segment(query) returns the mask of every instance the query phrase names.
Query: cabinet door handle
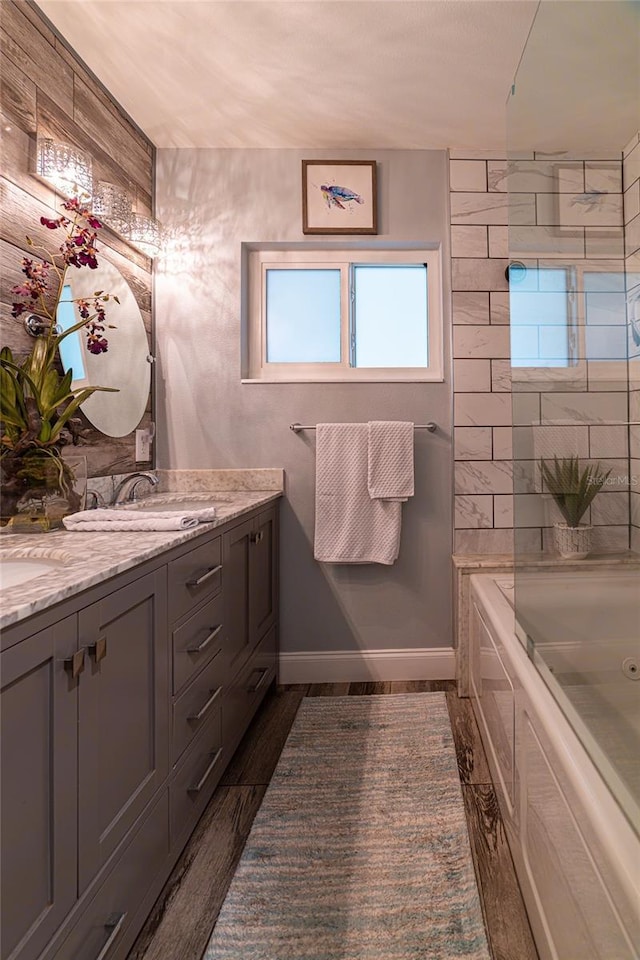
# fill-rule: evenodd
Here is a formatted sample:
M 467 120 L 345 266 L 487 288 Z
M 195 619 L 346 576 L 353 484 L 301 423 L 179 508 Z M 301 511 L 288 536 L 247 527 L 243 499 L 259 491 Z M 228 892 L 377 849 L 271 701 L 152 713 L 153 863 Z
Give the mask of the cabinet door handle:
M 205 703 L 198 712 L 199 713 L 187 717 L 188 722 L 199 722 L 206 714 L 221 693 L 223 687 L 219 687 L 214 691 L 210 691 L 211 694 Z
M 263 686 L 270 671 L 269 666 L 264 668 L 259 668 L 256 672 L 260 672 L 261 674 L 260 678 L 257 683 L 253 686 L 248 688 L 248 693 L 252 694 L 256 692 Z
M 213 628 L 210 628 L 211 632 L 203 640 L 200 644 L 191 646 L 186 648 L 188 653 L 201 653 L 209 645 L 222 629 L 223 624 L 220 624 Z
M 250 541 L 255 544 L 261 542 L 264 536 L 264 531 L 259 531 L 251 534 L 250 537 Z
M 212 759 L 199 781 L 195 784 L 187 788 L 187 793 L 199 793 L 204 786 L 206 782 L 213 770 L 222 752 L 222 746 L 215 752 L 217 753 L 211 755 Z
M 203 574 L 199 577 L 195 579 L 187 581 L 186 585 L 189 587 L 198 587 L 204 583 L 216 574 L 222 569 L 222 564 L 218 564 L 217 566 L 210 568 Z
M 107 653 L 107 638 L 105 636 L 99 638 L 95 644 L 91 644 L 86 647 L 90 655 L 92 655 L 95 659 L 96 664 L 106 657 Z
M 72 679 L 76 679 L 84 669 L 85 663 L 85 650 L 82 648 L 74 653 L 71 657 L 66 659 L 63 661 L 64 667 L 70 675 Z
M 106 921 L 104 925 L 106 929 L 111 931 L 96 960 L 105 960 L 105 959 L 121 930 L 127 915 L 126 912 L 119 915 L 115 914 L 109 917 Z

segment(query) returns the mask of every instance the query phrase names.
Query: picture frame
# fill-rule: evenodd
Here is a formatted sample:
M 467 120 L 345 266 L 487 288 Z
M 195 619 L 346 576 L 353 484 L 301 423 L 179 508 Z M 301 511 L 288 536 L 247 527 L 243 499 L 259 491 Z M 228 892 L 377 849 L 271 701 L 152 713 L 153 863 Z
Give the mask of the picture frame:
M 304 234 L 345 235 L 377 234 L 377 161 L 347 160 L 302 160 L 302 205 Z

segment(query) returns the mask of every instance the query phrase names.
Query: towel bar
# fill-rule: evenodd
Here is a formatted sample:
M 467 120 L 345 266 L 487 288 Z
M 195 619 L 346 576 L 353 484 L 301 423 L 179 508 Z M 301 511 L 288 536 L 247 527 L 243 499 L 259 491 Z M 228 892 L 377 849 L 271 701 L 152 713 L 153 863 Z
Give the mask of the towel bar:
M 317 425 L 303 425 L 296 422 L 289 425 L 289 428 L 295 433 L 305 430 L 315 430 Z M 427 431 L 432 433 L 436 431 L 437 427 L 436 423 L 432 422 L 429 422 L 425 424 L 415 424 L 413 429 L 426 429 Z

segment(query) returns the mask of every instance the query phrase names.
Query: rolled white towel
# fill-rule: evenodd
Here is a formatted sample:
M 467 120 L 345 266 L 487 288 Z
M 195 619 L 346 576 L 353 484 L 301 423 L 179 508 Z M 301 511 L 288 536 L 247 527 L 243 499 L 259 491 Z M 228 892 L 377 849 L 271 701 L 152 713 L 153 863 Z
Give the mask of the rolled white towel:
M 127 532 L 140 531 L 167 531 L 188 529 L 196 526 L 200 523 L 212 521 L 216 515 L 216 507 L 209 507 L 182 514 L 175 511 L 148 511 L 99 509 L 78 512 L 62 519 L 66 530 L 79 532 L 98 531 L 123 531 Z

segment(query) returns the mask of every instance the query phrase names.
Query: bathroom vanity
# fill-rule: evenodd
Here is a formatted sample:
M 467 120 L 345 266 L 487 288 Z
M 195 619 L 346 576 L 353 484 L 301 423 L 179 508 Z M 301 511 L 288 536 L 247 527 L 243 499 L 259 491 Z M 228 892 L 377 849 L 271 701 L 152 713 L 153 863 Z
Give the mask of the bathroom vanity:
M 125 957 L 277 671 L 278 493 L 227 495 L 228 509 L 213 523 L 179 533 L 54 533 L 45 538 L 52 555 L 75 557 L 50 575 L 1 595 L 4 623 L 0 659 L 2 686 L 2 960 L 121 960 Z M 9 537 L 0 546 L 0 558 L 26 550 L 35 538 Z

